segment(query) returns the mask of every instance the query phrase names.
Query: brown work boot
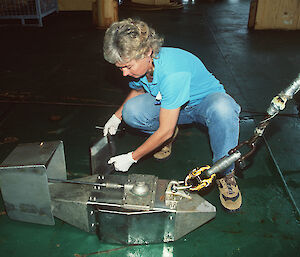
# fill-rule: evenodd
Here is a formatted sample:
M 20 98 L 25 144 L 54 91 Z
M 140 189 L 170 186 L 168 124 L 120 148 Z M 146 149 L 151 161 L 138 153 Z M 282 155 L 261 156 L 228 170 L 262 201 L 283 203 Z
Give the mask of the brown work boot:
M 153 157 L 157 160 L 164 160 L 170 156 L 171 154 L 172 144 L 174 141 L 179 131 L 178 127 L 176 126 L 173 136 L 163 144 L 161 149 L 157 152 L 153 154 Z
M 220 199 L 221 203 L 225 209 L 226 210 L 230 212 L 235 212 L 239 210 L 242 204 L 242 197 L 236 181 L 234 176 L 234 172 L 233 172 L 220 179 L 217 179 L 216 182 L 217 183 L 220 195 Z

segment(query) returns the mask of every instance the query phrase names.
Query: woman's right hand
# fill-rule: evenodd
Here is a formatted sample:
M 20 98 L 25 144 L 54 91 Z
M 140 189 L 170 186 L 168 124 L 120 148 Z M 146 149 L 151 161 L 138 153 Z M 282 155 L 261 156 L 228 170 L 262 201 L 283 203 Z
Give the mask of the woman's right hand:
M 106 123 L 103 130 L 103 135 L 106 136 L 107 136 L 108 132 L 111 135 L 115 135 L 121 122 L 121 121 L 114 113 L 112 116 Z

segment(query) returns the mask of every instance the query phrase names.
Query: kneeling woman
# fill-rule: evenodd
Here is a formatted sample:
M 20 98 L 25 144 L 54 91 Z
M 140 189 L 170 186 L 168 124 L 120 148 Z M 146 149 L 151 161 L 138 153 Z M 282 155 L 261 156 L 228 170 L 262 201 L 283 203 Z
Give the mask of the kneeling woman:
M 135 20 L 129 18 L 112 24 L 105 34 L 104 41 L 104 58 L 119 68 L 124 76 L 130 76 L 136 79 L 128 84 L 132 89 L 122 105 L 112 116 L 105 125 L 104 136 L 109 132 L 113 136 L 122 120 L 130 126 L 148 134 L 148 139 L 134 151 L 110 158 L 109 163 L 114 164 L 116 170 L 126 172 L 131 165 L 149 153 L 154 152 L 154 158 L 159 159 L 167 158 L 171 153 L 172 142 L 178 133 L 177 124 L 199 124 L 207 126 L 214 162 L 228 154 L 228 151 L 237 145 L 239 133 L 239 120 L 240 106 L 225 91 L 223 86 L 205 67 L 198 57 L 182 49 L 167 47 L 162 47 L 163 39 L 143 21 Z M 235 211 L 240 208 L 242 201 L 241 194 L 235 180 L 232 166 L 224 172 L 224 177 L 217 181 L 222 205 L 229 211 Z

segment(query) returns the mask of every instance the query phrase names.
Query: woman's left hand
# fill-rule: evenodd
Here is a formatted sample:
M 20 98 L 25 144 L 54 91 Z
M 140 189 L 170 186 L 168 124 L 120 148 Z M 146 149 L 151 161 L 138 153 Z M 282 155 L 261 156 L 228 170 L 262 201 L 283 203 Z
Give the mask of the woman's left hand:
M 127 172 L 129 168 L 130 168 L 132 164 L 137 162 L 137 161 L 133 159 L 132 154 L 134 152 L 128 152 L 130 153 L 120 155 L 110 158 L 110 161 L 109 159 L 108 164 L 114 164 L 115 170 L 118 171 Z

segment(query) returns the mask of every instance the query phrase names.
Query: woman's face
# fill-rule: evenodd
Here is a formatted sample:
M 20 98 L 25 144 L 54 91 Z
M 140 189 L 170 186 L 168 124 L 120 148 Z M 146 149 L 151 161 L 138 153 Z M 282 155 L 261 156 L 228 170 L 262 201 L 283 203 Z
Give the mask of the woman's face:
M 126 63 L 121 63 L 117 62 L 115 65 L 123 72 L 123 76 L 130 76 L 135 78 L 139 78 L 145 75 L 148 70 L 152 67 L 152 59 L 151 57 L 147 55 L 147 56 L 141 59 L 136 60 L 132 60 Z

